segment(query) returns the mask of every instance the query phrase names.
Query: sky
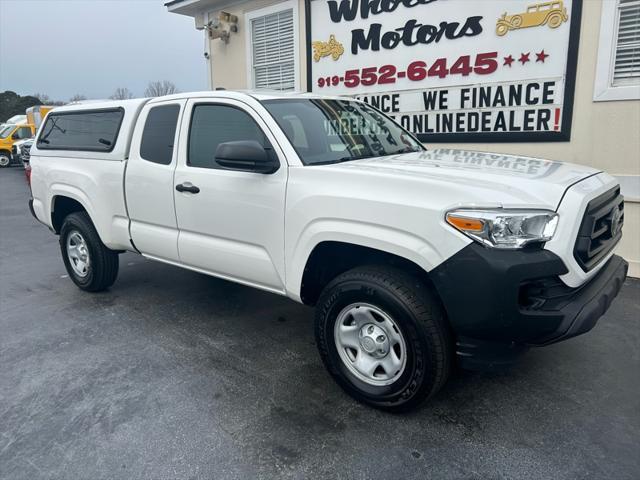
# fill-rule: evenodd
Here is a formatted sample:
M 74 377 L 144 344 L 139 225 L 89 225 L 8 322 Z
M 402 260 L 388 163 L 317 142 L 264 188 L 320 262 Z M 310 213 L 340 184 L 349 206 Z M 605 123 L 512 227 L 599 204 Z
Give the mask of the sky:
M 92 99 L 107 98 L 119 87 L 126 87 L 137 97 L 143 96 L 148 82 L 156 80 L 170 80 L 182 91 L 206 90 L 207 80 L 203 50 L 204 40 L 202 32 L 195 29 L 193 18 L 170 13 L 165 9 L 163 0 L 0 0 L 0 91 L 11 90 L 23 95 L 38 93 L 46 94 L 53 100 L 65 101 L 78 93 Z

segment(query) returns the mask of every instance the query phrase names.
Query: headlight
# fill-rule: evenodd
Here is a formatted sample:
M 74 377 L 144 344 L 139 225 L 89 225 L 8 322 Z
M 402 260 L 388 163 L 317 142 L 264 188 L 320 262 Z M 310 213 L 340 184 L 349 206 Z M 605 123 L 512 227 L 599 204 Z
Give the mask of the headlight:
M 551 240 L 555 232 L 558 222 L 558 215 L 552 211 L 536 210 L 527 211 L 519 210 L 497 209 L 499 210 L 456 210 L 446 213 L 446 219 L 447 223 L 471 238 L 483 244 L 491 247 L 509 249 L 517 249 L 533 242 L 545 242 Z

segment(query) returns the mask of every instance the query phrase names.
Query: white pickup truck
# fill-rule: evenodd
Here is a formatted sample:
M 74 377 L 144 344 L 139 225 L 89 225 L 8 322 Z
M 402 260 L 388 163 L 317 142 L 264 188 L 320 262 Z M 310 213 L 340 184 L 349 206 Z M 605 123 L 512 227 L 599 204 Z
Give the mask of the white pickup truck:
M 622 234 L 624 206 L 618 183 L 608 174 L 588 167 L 530 158 L 445 149 L 427 150 L 410 133 L 367 104 L 345 98 L 218 91 L 61 107 L 49 113 L 31 151 L 32 214 L 60 237 L 61 254 L 70 277 L 82 290 L 97 291 L 111 287 L 118 275 L 118 253 L 133 251 L 149 258 L 259 288 L 317 307 L 316 341 L 324 363 L 335 380 L 354 397 L 378 408 L 408 410 L 438 392 L 456 363 L 469 368 L 493 368 L 510 363 L 528 347 L 554 343 L 591 330 L 618 292 L 627 274 L 627 262 L 612 253 Z

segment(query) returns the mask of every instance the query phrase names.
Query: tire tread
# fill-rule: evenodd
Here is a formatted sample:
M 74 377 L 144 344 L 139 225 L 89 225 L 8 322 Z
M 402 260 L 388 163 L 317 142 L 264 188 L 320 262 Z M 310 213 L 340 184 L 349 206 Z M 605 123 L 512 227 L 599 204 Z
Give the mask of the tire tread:
M 70 276 L 76 285 L 83 290 L 91 292 L 97 292 L 102 291 L 112 286 L 117 278 L 119 267 L 119 258 L 117 253 L 107 248 L 101 240 L 89 216 L 86 212 L 75 212 L 70 214 L 65 218 L 60 233 L 60 244 L 63 257 L 66 266 L 68 261 L 66 254 L 66 231 L 74 227 L 81 231 L 91 249 L 91 259 L 92 277 L 90 282 L 86 284 L 79 283 L 70 270 L 69 272 Z

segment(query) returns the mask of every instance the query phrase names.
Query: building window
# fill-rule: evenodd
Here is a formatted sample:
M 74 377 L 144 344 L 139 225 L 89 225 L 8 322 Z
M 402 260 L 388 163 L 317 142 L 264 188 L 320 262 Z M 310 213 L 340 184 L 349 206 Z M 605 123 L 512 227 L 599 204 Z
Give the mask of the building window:
M 249 52 L 249 69 L 248 73 L 250 88 L 289 91 L 299 88 L 297 16 L 297 2 L 287 2 L 247 13 L 246 17 Z
M 594 101 L 635 100 L 640 99 L 640 0 L 611 0 L 602 2 L 602 9 L 599 46 L 594 95 Z

